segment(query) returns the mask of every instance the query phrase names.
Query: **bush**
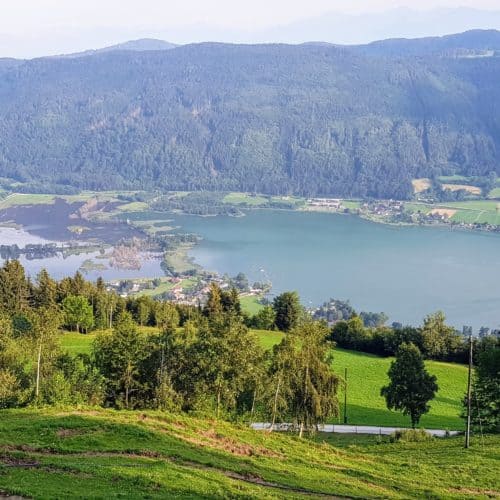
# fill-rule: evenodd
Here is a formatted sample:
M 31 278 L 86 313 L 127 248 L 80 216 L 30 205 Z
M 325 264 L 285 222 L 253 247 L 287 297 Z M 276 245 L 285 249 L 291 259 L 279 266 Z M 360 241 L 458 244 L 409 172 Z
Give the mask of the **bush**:
M 397 442 L 427 442 L 433 440 L 433 436 L 424 429 L 405 429 L 401 430 L 398 430 L 390 435 L 390 440 L 392 443 Z

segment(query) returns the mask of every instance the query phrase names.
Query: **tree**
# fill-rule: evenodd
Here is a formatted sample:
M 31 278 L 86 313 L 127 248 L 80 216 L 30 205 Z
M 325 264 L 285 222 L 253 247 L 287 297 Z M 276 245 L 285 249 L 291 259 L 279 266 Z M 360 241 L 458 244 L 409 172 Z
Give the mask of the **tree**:
M 411 423 L 413 428 L 419 423 L 421 416 L 429 411 L 430 407 L 428 403 L 433 399 L 438 389 L 435 376 L 430 374 L 426 371 L 423 358 L 419 350 L 414 344 L 403 343 L 399 348 L 396 354 L 396 360 L 392 362 L 388 374 L 390 381 L 389 385 L 381 388 L 381 395 L 385 398 L 388 409 L 393 409 L 398 411 L 402 411 L 404 415 L 409 415 L 411 419 Z
M 147 325 L 150 319 L 151 313 L 154 307 L 154 303 L 151 298 L 146 296 L 142 296 L 135 300 L 135 317 L 141 327 L 142 326 Z
M 28 302 L 30 289 L 28 281 L 26 278 L 24 269 L 20 262 L 16 260 L 6 261 L 0 269 L 0 311 L 3 310 L 7 313 L 13 315 L 25 311 L 28 307 Z
M 207 301 L 203 311 L 205 316 L 211 319 L 215 319 L 220 317 L 222 315 L 223 311 L 222 296 L 220 287 L 216 283 L 211 283 Z
M 254 388 L 259 361 L 262 357 L 262 351 L 255 337 L 248 330 L 239 318 L 229 315 L 221 321 L 204 323 L 200 326 L 197 338 L 192 344 L 188 352 L 188 359 L 192 360 L 191 367 L 191 388 L 197 391 L 199 396 L 209 396 L 215 408 L 216 418 L 220 416 L 221 410 L 231 410 L 236 407 L 238 396 L 250 388 Z
M 269 305 L 265 305 L 252 319 L 253 326 L 257 329 L 266 330 L 273 330 L 275 327 L 275 313 L 273 307 Z
M 14 332 L 11 318 L 5 315 L 0 312 L 0 408 L 12 407 L 24 404 L 30 400 L 33 392 L 32 387 L 33 377 L 28 373 L 28 367 L 33 366 L 32 349 L 32 344 L 30 336 L 31 330 L 24 335 L 19 335 Z
M 275 386 L 268 394 L 268 408 L 272 408 L 272 424 L 275 420 L 278 410 L 282 415 L 290 413 L 299 427 L 299 435 L 302 436 L 304 429 L 313 429 L 315 425 L 322 423 L 328 418 L 337 415 L 338 411 L 337 391 L 338 387 L 338 378 L 332 370 L 331 344 L 327 339 L 329 331 L 323 322 L 307 321 L 292 330 L 274 350 L 270 370 L 270 378 Z
M 439 311 L 429 315 L 425 318 L 421 333 L 422 337 L 422 351 L 427 358 L 434 359 L 447 359 L 459 349 L 462 343 L 460 338 L 452 327 L 446 325 L 446 319 L 443 312 Z
M 245 292 L 249 290 L 249 283 L 248 279 L 245 274 L 240 272 L 231 280 L 234 285 L 234 287 L 243 292 Z
M 224 313 L 233 314 L 239 316 L 241 315 L 241 307 L 238 290 L 233 287 L 228 291 L 221 291 L 221 300 L 223 311 Z
M 332 329 L 332 338 L 340 347 L 357 350 L 365 350 L 370 342 L 370 334 L 369 330 L 365 328 L 362 318 L 355 313 L 349 320 L 337 322 Z
M 87 299 L 82 296 L 77 296 L 69 295 L 63 300 L 62 305 L 65 317 L 65 322 L 68 327 L 75 328 L 78 333 L 82 329 L 86 331 L 94 326 L 93 310 Z
M 276 316 L 275 323 L 277 328 L 282 331 L 287 332 L 294 328 L 297 325 L 302 313 L 302 307 L 297 292 L 285 292 L 275 298 L 273 302 L 273 308 Z
M 155 309 L 155 321 L 157 326 L 163 331 L 168 330 L 174 330 L 178 327 L 179 323 L 179 315 L 176 308 L 173 304 L 166 302 L 157 302 Z
M 48 377 L 53 368 L 52 364 L 57 355 L 59 350 L 58 339 L 59 329 L 61 321 L 60 311 L 54 307 L 50 308 L 39 308 L 30 314 L 30 321 L 32 325 L 32 337 L 34 345 L 35 363 L 36 368 L 35 385 L 35 397 L 38 402 L 40 397 L 41 385 L 43 379 Z
M 34 294 L 33 301 L 35 307 L 52 307 L 56 304 L 57 294 L 57 284 L 50 276 L 46 269 L 42 269 L 38 275 L 36 285 L 34 289 Z
M 474 428 L 487 432 L 500 432 L 500 349 L 498 339 L 495 346 L 491 346 L 479 354 L 477 366 L 473 384 L 471 399 L 471 422 Z M 463 417 L 466 418 L 467 399 L 466 395 L 463 402 L 464 408 Z
M 140 378 L 139 367 L 147 354 L 144 337 L 138 334 L 136 325 L 129 312 L 123 312 L 119 316 L 113 332 L 100 334 L 96 339 L 94 345 L 94 354 L 97 366 L 105 378 L 107 383 L 109 399 L 116 403 L 122 402 L 127 409 L 131 406 L 131 394 L 140 388 Z

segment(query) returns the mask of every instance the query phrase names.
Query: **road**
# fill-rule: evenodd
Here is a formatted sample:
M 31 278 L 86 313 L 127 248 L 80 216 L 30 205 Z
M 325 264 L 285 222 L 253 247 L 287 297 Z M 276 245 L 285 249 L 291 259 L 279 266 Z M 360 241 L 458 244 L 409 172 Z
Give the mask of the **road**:
M 355 434 L 384 435 L 389 435 L 398 430 L 405 430 L 406 428 L 353 425 L 324 424 L 318 426 L 318 431 L 321 432 L 332 433 Z M 437 437 L 444 437 L 447 435 L 456 435 L 460 433 L 457 431 L 448 431 L 440 429 L 424 429 L 431 435 Z M 294 425 L 287 423 L 275 424 L 272 430 L 283 431 L 289 430 Z M 269 430 L 271 423 L 254 423 L 250 426 L 255 430 Z

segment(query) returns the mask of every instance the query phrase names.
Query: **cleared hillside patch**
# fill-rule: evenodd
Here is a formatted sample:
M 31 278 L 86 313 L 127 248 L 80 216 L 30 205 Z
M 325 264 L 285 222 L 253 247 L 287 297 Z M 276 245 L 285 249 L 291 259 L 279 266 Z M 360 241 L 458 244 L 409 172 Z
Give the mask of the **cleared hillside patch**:
M 432 185 L 432 181 L 428 178 L 421 178 L 417 179 L 413 179 L 412 182 L 414 193 L 417 194 L 425 191 L 429 189 Z
M 454 192 L 456 191 L 460 191 L 462 190 L 474 195 L 481 195 L 482 191 L 480 187 L 470 185 L 462 184 L 443 184 L 442 186 L 445 190 Z

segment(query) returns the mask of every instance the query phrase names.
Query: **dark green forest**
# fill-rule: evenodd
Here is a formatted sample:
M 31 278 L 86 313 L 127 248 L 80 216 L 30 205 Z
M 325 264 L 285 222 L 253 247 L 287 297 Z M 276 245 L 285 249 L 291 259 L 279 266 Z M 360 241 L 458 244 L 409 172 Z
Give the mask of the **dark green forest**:
M 165 51 L 113 51 L 78 57 L 45 58 L 27 61 L 2 60 L 0 64 L 0 177 L 42 188 L 133 189 L 246 191 L 273 194 L 327 195 L 405 199 L 412 195 L 411 178 L 459 173 L 470 176 L 484 176 L 494 171 L 500 174 L 500 32 L 457 36 L 448 45 L 432 40 L 405 50 L 403 43 L 360 48 L 323 45 L 230 45 L 210 43 L 188 45 Z M 497 48 L 492 57 L 470 57 L 476 50 Z

